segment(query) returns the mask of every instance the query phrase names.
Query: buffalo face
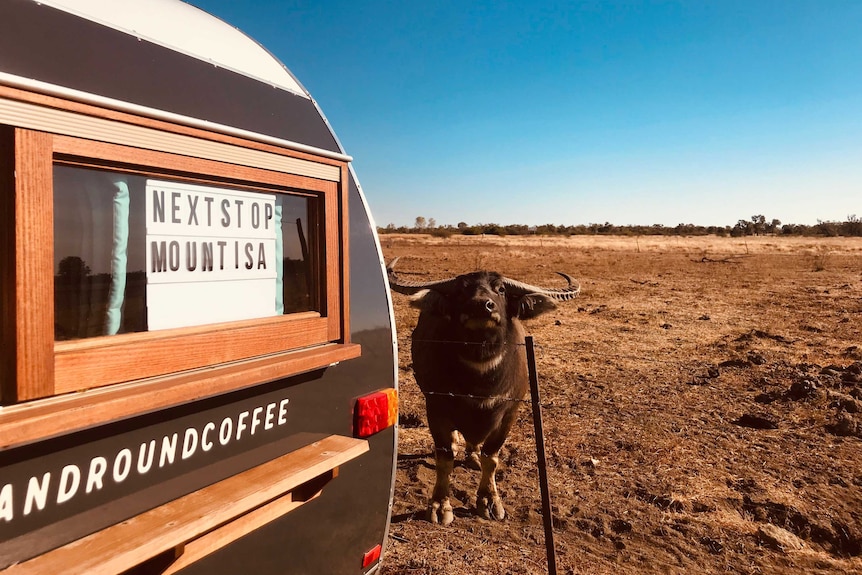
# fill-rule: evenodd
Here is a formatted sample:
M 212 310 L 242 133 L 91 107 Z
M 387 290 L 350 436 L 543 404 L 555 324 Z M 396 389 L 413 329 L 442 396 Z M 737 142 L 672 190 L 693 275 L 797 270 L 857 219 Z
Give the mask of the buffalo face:
M 522 293 L 516 290 L 508 290 L 505 278 L 498 273 L 481 271 L 458 276 L 455 281 L 418 292 L 412 299 L 412 305 L 425 312 L 439 316 L 455 323 L 466 331 L 492 331 L 500 329 L 512 318 L 528 319 L 554 309 L 557 305 L 552 298 L 540 293 Z

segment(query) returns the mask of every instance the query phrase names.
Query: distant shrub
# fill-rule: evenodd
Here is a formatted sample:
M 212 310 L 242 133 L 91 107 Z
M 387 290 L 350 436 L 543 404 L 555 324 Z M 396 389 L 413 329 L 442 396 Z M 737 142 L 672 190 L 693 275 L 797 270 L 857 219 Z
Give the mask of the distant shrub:
M 486 224 L 483 229 L 483 233 L 490 235 L 505 236 L 506 232 L 504 228 L 497 224 Z
M 830 253 L 829 249 L 824 246 L 818 246 L 812 258 L 812 262 L 814 271 L 817 272 L 825 271 L 827 269 L 827 265 L 829 261 Z
M 673 227 L 667 227 L 661 224 L 624 226 L 617 226 L 607 222 L 574 225 L 570 226 L 549 224 L 531 226 L 520 224 L 499 225 L 494 223 L 470 225 L 462 221 L 455 226 L 447 225 L 438 227 L 435 220 L 419 217 L 414 227 L 388 225 L 384 228 L 378 228 L 379 233 L 426 233 L 436 237 L 449 237 L 455 233 L 469 236 L 482 235 L 494 235 L 498 236 L 517 235 L 558 236 L 587 235 L 658 236 L 694 236 L 711 235 L 736 237 L 770 235 L 811 236 L 835 237 L 840 236 L 862 236 L 862 219 L 854 214 L 848 216 L 846 221 L 818 221 L 816 225 L 784 224 L 776 218 L 768 222 L 764 215 L 756 215 L 748 219 L 739 219 L 734 226 L 700 226 L 692 224 L 679 224 Z

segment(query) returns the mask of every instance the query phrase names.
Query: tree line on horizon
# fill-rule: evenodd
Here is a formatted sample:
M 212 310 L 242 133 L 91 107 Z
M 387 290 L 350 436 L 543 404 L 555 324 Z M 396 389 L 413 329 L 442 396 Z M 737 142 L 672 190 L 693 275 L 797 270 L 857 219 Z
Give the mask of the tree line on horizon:
M 846 222 L 820 221 L 815 225 L 795 224 L 784 224 L 778 219 L 767 220 L 765 216 L 759 214 L 747 219 L 741 219 L 731 226 L 700 226 L 692 224 L 680 224 L 672 227 L 659 224 L 618 226 L 608 222 L 572 225 L 560 225 L 548 224 L 533 226 L 518 224 L 504 225 L 493 223 L 471 225 L 461 221 L 455 226 L 450 225 L 438 226 L 434 218 L 417 217 L 412 227 L 402 226 L 397 227 L 391 223 L 385 227 L 377 227 L 380 234 L 396 233 L 407 234 L 414 233 L 429 234 L 436 237 L 449 237 L 453 235 L 549 235 L 613 235 L 636 236 L 656 235 L 669 236 L 701 236 L 710 235 L 735 237 L 765 235 L 843 237 L 862 237 L 862 219 L 854 214 L 847 217 Z

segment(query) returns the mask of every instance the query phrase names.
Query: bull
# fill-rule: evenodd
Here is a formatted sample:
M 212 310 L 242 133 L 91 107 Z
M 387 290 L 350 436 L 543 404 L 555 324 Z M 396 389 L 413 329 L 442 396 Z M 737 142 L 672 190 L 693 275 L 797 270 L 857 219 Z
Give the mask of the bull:
M 481 470 L 476 502 L 476 512 L 487 519 L 502 520 L 505 516 L 505 510 L 496 485 L 495 474 L 499 464 L 499 453 L 516 419 L 518 410 L 530 390 L 524 345 L 525 333 L 521 320 L 529 319 L 556 308 L 556 301 L 567 301 L 578 295 L 580 287 L 566 274 L 557 271 L 569 284 L 562 288 L 544 288 L 513 280 L 494 272 L 480 271 L 432 282 L 401 281 L 395 271 L 396 257 L 387 267 L 390 286 L 394 291 L 412 296 L 410 304 L 421 311 L 412 336 L 411 349 L 415 379 L 425 397 L 428 426 L 435 446 L 436 481 L 428 507 L 429 521 L 449 525 L 454 517 L 449 495 L 458 431 L 463 436 L 466 446 L 465 460 L 469 467 Z

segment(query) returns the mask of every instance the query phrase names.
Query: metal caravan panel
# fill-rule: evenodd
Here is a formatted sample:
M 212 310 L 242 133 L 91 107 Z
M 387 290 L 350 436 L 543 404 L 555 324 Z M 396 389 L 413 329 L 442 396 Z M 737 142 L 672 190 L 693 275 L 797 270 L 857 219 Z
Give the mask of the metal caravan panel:
M 310 97 L 289 71 L 262 46 L 236 28 L 198 8 L 187 3 L 172 0 L 37 0 L 42 4 L 51 6 L 202 60 L 292 92 L 304 97 Z
M 218 125 L 228 126 L 337 153 L 341 148 L 311 99 L 245 75 L 107 26 L 31 0 L 3 0 L 0 4 L 0 71 L 13 76 L 166 112 Z

